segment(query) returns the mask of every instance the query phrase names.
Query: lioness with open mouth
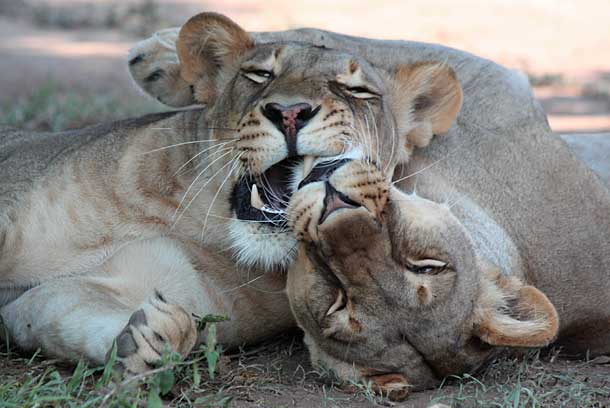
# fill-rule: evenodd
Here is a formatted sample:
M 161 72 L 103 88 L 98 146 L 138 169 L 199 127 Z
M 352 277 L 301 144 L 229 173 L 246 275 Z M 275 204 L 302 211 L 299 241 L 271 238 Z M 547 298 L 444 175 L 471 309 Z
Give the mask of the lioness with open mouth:
M 83 359 L 102 364 L 116 340 L 118 359 L 128 373 L 143 372 L 160 358 L 165 342 L 182 355 L 188 354 L 198 338 L 194 316 L 209 313 L 228 315 L 232 320 L 219 328 L 219 340 L 231 346 L 256 341 L 295 325 L 283 291 L 286 268 L 294 259 L 297 242 L 286 226 L 285 209 L 292 192 L 313 167 L 352 158 L 371 157 L 391 174 L 393 167 L 408 160 L 411 153 L 451 127 L 462 103 L 462 90 L 453 70 L 446 63 L 425 61 L 380 67 L 348 51 L 281 39 L 260 43 L 229 19 L 213 12 L 194 16 L 181 28 L 176 44 L 181 87 L 171 89 L 207 106 L 57 134 L 29 134 L 6 128 L 1 131 L 0 232 L 0 316 L 15 345 L 27 350 L 41 349 L 48 356 L 71 360 Z M 157 70 L 142 80 L 150 85 L 164 79 L 166 72 Z M 133 71 L 146 62 L 146 53 L 136 55 L 129 61 Z M 178 97 L 167 100 L 186 102 Z

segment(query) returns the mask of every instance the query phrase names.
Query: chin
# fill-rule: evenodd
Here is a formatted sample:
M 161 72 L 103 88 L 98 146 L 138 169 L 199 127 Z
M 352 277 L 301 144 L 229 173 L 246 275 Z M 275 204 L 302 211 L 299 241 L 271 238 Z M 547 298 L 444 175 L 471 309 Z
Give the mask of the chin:
M 239 266 L 254 268 L 259 268 L 270 271 L 286 270 L 296 257 L 297 253 L 297 241 L 291 232 L 284 229 L 279 229 L 274 226 L 261 225 L 256 223 L 235 219 L 230 222 L 229 233 L 232 252 Z

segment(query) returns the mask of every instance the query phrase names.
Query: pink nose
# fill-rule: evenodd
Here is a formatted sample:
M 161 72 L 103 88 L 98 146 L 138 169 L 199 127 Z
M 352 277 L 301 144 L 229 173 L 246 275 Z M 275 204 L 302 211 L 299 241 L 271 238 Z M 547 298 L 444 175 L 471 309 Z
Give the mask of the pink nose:
M 306 125 L 317 113 L 320 109 L 320 107 L 313 109 L 311 105 L 307 103 L 299 103 L 287 106 L 276 103 L 267 103 L 262 109 L 263 115 L 273 123 L 284 135 L 288 146 L 289 156 L 297 155 L 296 148 L 296 139 L 298 131 Z

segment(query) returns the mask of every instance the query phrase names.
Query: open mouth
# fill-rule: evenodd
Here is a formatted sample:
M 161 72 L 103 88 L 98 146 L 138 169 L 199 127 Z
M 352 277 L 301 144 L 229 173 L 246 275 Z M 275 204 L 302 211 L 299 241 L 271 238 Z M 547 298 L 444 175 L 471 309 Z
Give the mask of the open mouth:
M 298 156 L 285 159 L 272 166 L 259 176 L 245 175 L 236 185 L 231 196 L 231 205 L 238 219 L 246 221 L 264 223 L 274 227 L 286 227 L 286 209 L 294 191 L 310 183 L 318 181 L 325 181 L 340 167 L 352 159 L 347 158 L 339 159 L 331 159 L 320 162 L 314 166 L 315 156 Z M 301 180 L 297 185 L 294 179 L 299 175 Z

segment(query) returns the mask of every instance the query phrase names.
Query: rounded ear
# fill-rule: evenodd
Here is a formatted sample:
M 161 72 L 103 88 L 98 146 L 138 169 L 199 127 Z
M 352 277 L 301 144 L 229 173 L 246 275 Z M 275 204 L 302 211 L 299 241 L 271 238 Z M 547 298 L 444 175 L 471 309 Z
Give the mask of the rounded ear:
M 447 132 L 456 118 L 462 103 L 462 89 L 453 70 L 445 64 L 437 62 L 419 62 L 417 63 L 398 66 L 393 75 L 394 86 L 392 91 L 393 99 L 393 107 L 397 121 L 399 134 L 407 134 L 407 144 L 419 147 L 427 146 L 434 135 Z
M 482 285 L 482 292 L 476 311 L 474 334 L 486 343 L 494 346 L 517 347 L 542 347 L 551 343 L 556 337 L 559 326 L 558 314 L 555 308 L 546 296 L 538 289 L 529 285 L 523 285 L 521 281 L 515 278 L 507 278 L 498 273 L 493 281 L 488 281 Z
M 253 46 L 253 41 L 248 33 L 227 17 L 219 14 L 206 12 L 197 15 L 189 19 L 180 30 L 176 46 L 181 65 L 181 77 L 190 84 L 195 84 L 204 79 L 208 88 L 201 92 L 205 95 L 196 99 L 210 100 L 215 92 L 214 86 L 219 73 L 237 59 L 240 53 Z
M 181 107 L 195 104 L 192 87 L 180 75 L 180 64 L 176 48 L 176 43 L 178 36 L 179 28 L 171 28 L 156 32 L 150 37 L 134 45 L 130 50 L 128 58 L 128 66 L 130 74 L 135 83 L 145 92 L 163 104 L 174 107 Z

